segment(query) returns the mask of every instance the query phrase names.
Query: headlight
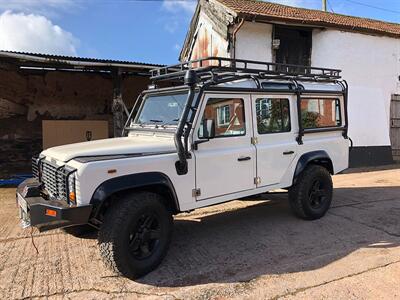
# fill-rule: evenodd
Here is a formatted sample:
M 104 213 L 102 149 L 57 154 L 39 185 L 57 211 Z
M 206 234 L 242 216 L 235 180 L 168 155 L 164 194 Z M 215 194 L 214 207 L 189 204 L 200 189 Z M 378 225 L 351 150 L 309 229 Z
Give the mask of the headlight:
M 68 177 L 68 193 L 67 197 L 71 204 L 76 205 L 76 187 L 75 180 L 76 182 L 75 172 Z

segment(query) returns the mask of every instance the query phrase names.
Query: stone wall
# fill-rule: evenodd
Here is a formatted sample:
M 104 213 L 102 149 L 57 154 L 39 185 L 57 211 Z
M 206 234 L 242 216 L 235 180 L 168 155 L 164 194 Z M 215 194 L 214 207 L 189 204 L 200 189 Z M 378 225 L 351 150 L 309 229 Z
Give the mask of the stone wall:
M 42 120 L 52 120 L 56 119 L 69 120 L 109 120 L 110 127 L 109 131 L 112 135 L 113 129 L 111 108 L 112 100 L 112 80 L 108 74 L 100 74 L 76 72 L 61 72 L 55 71 L 45 72 L 19 71 L 13 66 L 0 65 L 0 178 L 5 178 L 11 175 L 30 171 L 30 160 L 33 155 L 39 153 L 42 148 Z M 128 107 L 132 106 L 137 96 L 149 83 L 148 77 L 130 76 L 123 80 L 122 87 L 123 98 Z

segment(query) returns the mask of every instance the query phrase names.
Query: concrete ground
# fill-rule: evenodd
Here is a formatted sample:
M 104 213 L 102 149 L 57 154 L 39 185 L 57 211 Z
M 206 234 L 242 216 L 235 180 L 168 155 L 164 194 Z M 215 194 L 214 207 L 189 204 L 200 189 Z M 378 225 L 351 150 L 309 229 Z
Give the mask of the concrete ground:
M 37 255 L 31 239 L 31 229 L 20 230 L 15 202 L 14 189 L 0 189 L 0 202 L 0 299 L 48 298 L 72 298 L 95 299 L 115 298 L 186 299 L 282 299 L 326 299 L 385 299 L 400 298 L 400 168 L 340 175 L 334 177 L 335 187 L 333 207 L 323 219 L 311 222 L 296 219 L 290 212 L 285 195 L 269 195 L 266 201 L 237 201 L 196 211 L 190 214 L 183 214 L 176 217 L 174 235 L 170 251 L 163 263 L 157 270 L 136 282 L 115 275 L 104 267 L 98 252 L 95 236 L 79 239 L 59 231 L 52 231 L 40 234 L 34 231 L 33 238 L 38 250 Z

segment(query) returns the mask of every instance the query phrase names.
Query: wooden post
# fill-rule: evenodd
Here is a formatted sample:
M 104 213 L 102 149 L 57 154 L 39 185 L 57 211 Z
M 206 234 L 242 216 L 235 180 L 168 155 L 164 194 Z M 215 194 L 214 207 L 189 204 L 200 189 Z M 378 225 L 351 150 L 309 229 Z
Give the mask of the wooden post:
M 122 98 L 122 74 L 120 68 L 112 69 L 113 91 L 113 100 L 112 104 L 113 122 L 113 129 L 114 137 L 121 137 L 124 124 L 124 106 Z

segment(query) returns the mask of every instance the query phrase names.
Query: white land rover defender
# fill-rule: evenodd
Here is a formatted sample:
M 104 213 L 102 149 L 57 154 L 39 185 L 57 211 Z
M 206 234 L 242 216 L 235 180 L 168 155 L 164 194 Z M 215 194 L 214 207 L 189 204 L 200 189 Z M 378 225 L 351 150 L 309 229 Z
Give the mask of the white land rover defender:
M 333 191 L 331 176 L 348 168 L 349 149 L 347 107 L 348 86 L 346 82 L 340 79 L 340 70 L 213 57 L 162 68 L 152 71 L 153 87 L 140 95 L 126 123 L 124 137 L 54 147 L 43 152 L 33 160 L 34 178 L 26 180 L 17 188 L 17 197 L 23 226 L 36 226 L 41 231 L 57 228 L 88 224 L 98 230 L 99 248 L 106 264 L 118 273 L 131 278 L 137 278 L 155 269 L 166 255 L 171 238 L 174 214 L 282 188 L 287 189 L 290 205 L 295 215 L 306 220 L 320 219 L 330 207 Z M 157 88 L 157 83 L 163 80 L 173 83 L 173 87 Z

